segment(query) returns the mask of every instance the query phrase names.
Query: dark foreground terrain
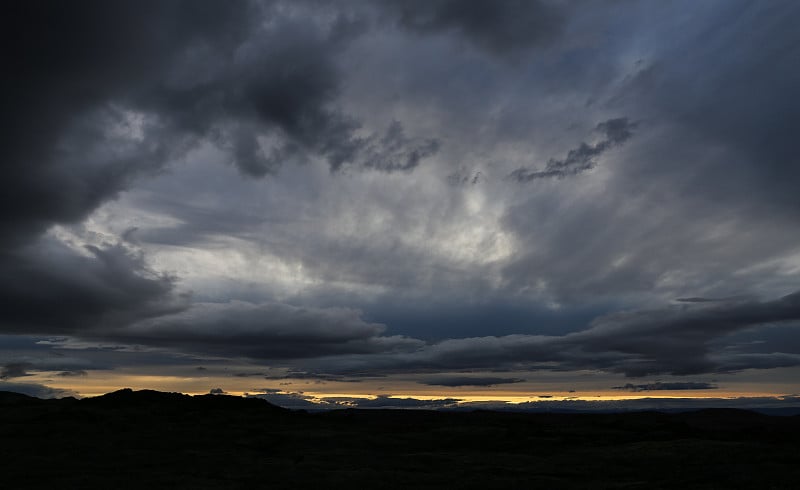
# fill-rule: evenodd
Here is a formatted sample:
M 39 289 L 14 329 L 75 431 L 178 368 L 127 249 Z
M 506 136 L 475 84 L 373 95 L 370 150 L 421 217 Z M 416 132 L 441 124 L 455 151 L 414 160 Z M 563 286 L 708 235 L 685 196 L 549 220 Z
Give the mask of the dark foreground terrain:
M 3 488 L 64 488 L 68 489 L 161 488 L 478 488 L 713 488 L 800 489 L 800 417 L 773 417 L 740 410 L 708 410 L 679 414 L 643 413 L 613 414 L 517 414 L 513 413 L 346 410 L 313 414 L 283 410 L 262 400 L 209 395 L 193 397 L 158 392 L 122 390 L 105 396 L 81 400 L 42 400 L 0 391 L 0 476 Z

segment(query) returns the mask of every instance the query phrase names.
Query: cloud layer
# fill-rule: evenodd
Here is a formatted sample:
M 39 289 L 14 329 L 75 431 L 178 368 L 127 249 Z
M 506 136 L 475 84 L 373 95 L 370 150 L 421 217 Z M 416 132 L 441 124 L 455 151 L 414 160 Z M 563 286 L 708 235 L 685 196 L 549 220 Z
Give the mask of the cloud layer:
M 629 386 L 618 377 L 735 373 L 744 380 L 753 373 L 800 366 L 798 279 L 800 275 L 798 165 L 793 135 L 800 126 L 797 3 L 712 2 L 573 4 L 554 1 L 356 1 L 344 5 L 314 1 L 168 2 L 17 2 L 4 9 L 4 45 L 13 46 L 0 87 L 8 100 L 4 111 L 0 205 L 0 361 L 3 380 L 46 372 L 79 373 L 123 364 L 148 369 L 156 359 L 249 363 L 339 381 L 365 375 L 415 374 L 422 385 L 455 388 L 521 384 L 503 371 L 592 371 L 606 377 L 603 386 Z M 69 363 L 44 362 L 62 355 Z

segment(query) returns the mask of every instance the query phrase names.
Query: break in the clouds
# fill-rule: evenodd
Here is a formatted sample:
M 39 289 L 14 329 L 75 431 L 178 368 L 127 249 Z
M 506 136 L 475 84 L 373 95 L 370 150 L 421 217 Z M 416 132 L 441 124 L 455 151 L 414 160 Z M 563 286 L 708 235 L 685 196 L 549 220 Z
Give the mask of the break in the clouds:
M 18 2 L 2 6 L 3 43 L 10 48 L 1 87 L 5 96 L 0 203 L 0 360 L 3 380 L 24 380 L 46 372 L 58 379 L 89 380 L 94 370 L 151 369 L 155 366 L 250 364 L 248 373 L 280 371 L 264 380 L 278 382 L 292 373 L 330 383 L 388 376 L 406 376 L 420 386 L 514 389 L 546 372 L 593 372 L 601 389 L 626 385 L 620 377 L 722 374 L 740 379 L 800 367 L 798 292 L 800 281 L 799 163 L 793 137 L 800 127 L 798 6 L 793 2 L 568 3 L 555 1 L 316 1 L 170 2 Z

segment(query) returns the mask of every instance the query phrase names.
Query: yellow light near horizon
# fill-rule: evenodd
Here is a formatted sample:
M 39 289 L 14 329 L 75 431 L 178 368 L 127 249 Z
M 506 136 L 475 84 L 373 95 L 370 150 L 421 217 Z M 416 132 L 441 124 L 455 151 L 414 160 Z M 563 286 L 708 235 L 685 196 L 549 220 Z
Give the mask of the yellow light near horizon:
M 110 371 L 91 371 L 85 376 L 62 377 L 53 372 L 41 372 L 31 375 L 28 380 L 58 389 L 69 390 L 81 397 L 98 396 L 124 388 L 139 390 L 148 389 L 197 395 L 207 394 L 213 388 L 222 388 L 228 395 L 243 396 L 247 393 L 258 394 L 258 389 L 253 387 L 254 379 L 225 376 L 198 376 L 192 377 L 165 375 L 148 375 Z M 539 391 L 502 389 L 478 389 L 466 390 L 457 388 L 432 390 L 428 385 L 417 390 L 405 388 L 392 391 L 389 397 L 393 399 L 412 398 L 423 400 L 432 400 L 451 398 L 464 402 L 503 402 L 514 404 L 530 402 L 575 401 L 617 401 L 653 398 L 668 399 L 729 399 L 743 397 L 777 397 L 781 393 L 760 391 L 710 390 L 700 392 L 694 391 L 669 391 L 621 392 L 617 390 L 587 390 L 579 392 L 554 392 L 550 390 Z M 340 390 L 346 385 L 341 382 L 339 391 L 328 385 L 329 391 L 314 385 L 294 385 L 298 390 L 289 389 L 275 384 L 274 388 L 286 393 L 301 393 L 312 401 L 319 401 L 329 398 L 358 398 L 373 399 L 382 394 L 380 390 L 367 386 L 359 386 L 356 391 L 351 384 L 347 385 L 348 390 Z

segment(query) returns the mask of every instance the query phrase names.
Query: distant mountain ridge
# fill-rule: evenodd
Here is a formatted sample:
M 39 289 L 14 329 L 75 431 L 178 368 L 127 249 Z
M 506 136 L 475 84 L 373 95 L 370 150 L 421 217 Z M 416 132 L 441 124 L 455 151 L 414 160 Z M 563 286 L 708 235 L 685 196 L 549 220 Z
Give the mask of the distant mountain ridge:
M 8 488 L 154 489 L 329 488 L 490 488 L 753 488 L 794 489 L 800 478 L 800 416 L 774 417 L 738 409 L 711 409 L 680 413 L 638 412 L 614 413 L 528 413 L 481 410 L 467 411 L 345 409 L 310 413 L 279 408 L 262 399 L 222 395 L 196 395 L 124 389 L 93 398 L 40 399 L 16 393 L 0 392 L 0 459 L 3 463 L 3 484 Z

